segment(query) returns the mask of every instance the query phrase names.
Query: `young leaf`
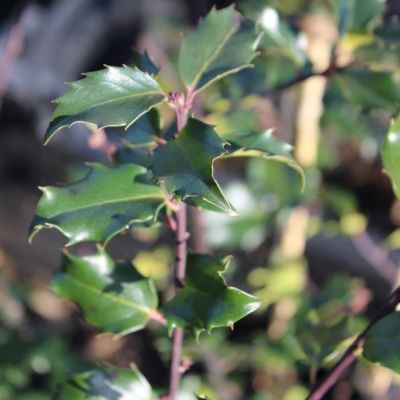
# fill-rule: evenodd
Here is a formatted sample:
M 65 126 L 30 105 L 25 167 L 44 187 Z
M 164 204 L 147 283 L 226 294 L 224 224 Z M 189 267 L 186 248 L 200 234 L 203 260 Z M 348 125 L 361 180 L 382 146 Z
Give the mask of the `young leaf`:
M 130 262 L 117 263 L 106 254 L 105 250 L 99 250 L 96 254 L 81 258 L 65 253 L 62 262 L 62 272 L 56 273 L 52 283 L 53 290 L 63 298 L 71 300 L 80 307 L 86 320 L 103 331 L 122 335 L 137 331 L 145 327 L 152 314 L 157 307 L 157 297 L 156 290 L 152 281 L 144 277 L 134 268 Z
M 95 124 L 99 127 L 116 126 L 130 126 L 137 119 L 162 101 L 165 97 L 156 81 L 149 75 L 136 68 L 125 67 L 107 67 L 103 70 L 87 73 L 84 79 L 69 84 L 67 92 L 55 101 L 57 106 L 45 135 L 45 143 L 49 142 L 54 135 L 62 128 L 80 122 Z
M 225 153 L 224 147 L 225 143 L 215 132 L 211 126 L 195 119 L 191 118 L 180 132 L 177 139 L 159 147 L 154 151 L 153 172 L 156 177 L 165 184 L 167 190 L 173 195 L 194 206 L 228 214 L 234 214 L 233 208 L 225 198 L 213 176 L 213 160 Z
M 63 187 L 47 187 L 41 188 L 43 195 L 39 202 L 36 215 L 31 225 L 30 232 L 30 239 L 43 228 L 55 228 L 62 232 L 68 239 L 67 246 L 84 241 L 97 241 L 104 244 L 117 234 L 128 229 L 133 225 L 150 223 L 154 221 L 164 203 L 163 194 L 158 186 L 146 184 L 139 181 L 140 176 L 146 172 L 146 168 L 131 164 L 122 165 L 116 168 L 112 168 L 96 163 L 92 163 L 88 174 L 79 182 Z
M 74 375 L 66 384 L 62 385 L 53 400 L 120 400 L 124 399 L 145 400 L 156 400 L 156 396 L 153 393 L 150 385 L 144 376 L 138 370 L 134 365 L 129 369 L 124 369 L 107 366 L 101 369 L 100 368 Z
M 292 155 L 293 147 L 289 144 L 281 141 L 273 136 L 271 129 L 263 132 L 259 132 L 242 135 L 227 135 L 223 137 L 230 145 L 226 146 L 227 154 L 222 155 L 222 158 L 239 157 L 259 157 L 278 161 L 288 165 L 299 173 L 302 183 L 303 188 L 304 186 L 304 172 L 300 165 L 295 161 Z
M 373 326 L 366 335 L 363 350 L 363 356 L 370 361 L 379 363 L 384 366 L 400 373 L 400 360 L 398 351 L 400 344 L 400 312 L 395 312 L 384 318 Z
M 200 254 L 189 254 L 187 260 L 187 270 L 186 274 L 185 285 L 171 301 L 165 305 L 165 310 L 170 328 L 177 326 L 189 328 L 194 331 L 197 337 L 204 330 L 209 332 L 216 327 L 224 327 L 228 326 L 232 327 L 235 322 L 249 314 L 258 308 L 261 302 L 257 298 L 235 288 L 229 287 L 228 288 L 221 274 L 229 267 L 229 256 L 222 259 Z
M 182 40 L 178 60 L 178 70 L 183 81 L 190 90 L 200 91 L 215 81 L 249 66 L 251 61 L 256 55 L 255 49 L 258 42 L 258 37 L 255 32 L 254 27 L 249 21 L 242 20 L 240 14 L 231 7 L 220 10 L 212 9 L 208 15 L 199 23 L 197 29 L 189 34 Z
M 391 123 L 385 139 L 383 147 L 381 151 L 381 155 L 383 160 L 383 165 L 386 172 L 389 176 L 392 182 L 393 189 L 397 197 L 400 198 L 400 165 L 399 161 L 400 157 L 400 113 Z

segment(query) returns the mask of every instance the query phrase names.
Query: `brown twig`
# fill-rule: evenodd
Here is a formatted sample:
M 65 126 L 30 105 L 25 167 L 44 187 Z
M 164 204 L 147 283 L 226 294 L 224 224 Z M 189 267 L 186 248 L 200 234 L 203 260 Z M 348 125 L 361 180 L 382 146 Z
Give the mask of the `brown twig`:
M 373 326 L 379 321 L 396 310 L 397 305 L 400 303 L 400 287 L 398 287 L 387 299 L 379 313 L 371 320 L 367 326 L 357 337 L 346 350 L 341 358 L 323 380 L 311 391 L 306 400 L 321 400 L 328 391 L 341 377 L 344 373 L 353 363 L 356 359 L 357 355 L 364 343 L 366 335 Z

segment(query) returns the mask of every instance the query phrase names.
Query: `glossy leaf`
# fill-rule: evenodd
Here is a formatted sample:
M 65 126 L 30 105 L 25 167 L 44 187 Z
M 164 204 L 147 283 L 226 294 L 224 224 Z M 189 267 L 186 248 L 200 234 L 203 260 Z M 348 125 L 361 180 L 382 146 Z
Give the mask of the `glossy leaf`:
M 228 151 L 222 158 L 237 157 L 259 157 L 282 162 L 295 169 L 300 175 L 302 182 L 302 187 L 304 187 L 304 172 L 300 165 L 295 161 L 292 155 L 293 147 L 289 144 L 281 141 L 272 135 L 272 130 L 267 130 L 263 132 L 250 133 L 243 135 L 228 135 L 223 138 L 230 144 L 224 148 Z
M 393 189 L 397 197 L 400 198 L 400 115 L 398 115 L 391 123 L 385 139 L 385 141 L 381 153 L 383 161 L 383 165 L 386 172 L 389 176 L 391 178 Z
M 104 250 L 100 250 L 95 254 L 80 258 L 67 253 L 63 255 L 62 272 L 56 273 L 52 285 L 54 291 L 63 298 L 71 300 L 79 306 L 83 313 L 85 320 L 106 332 L 110 332 L 122 335 L 137 331 L 145 327 L 157 306 L 157 297 L 156 290 L 152 281 L 142 276 L 132 265 L 129 261 L 118 263 L 108 256 Z
M 54 135 L 62 128 L 80 122 L 95 124 L 99 127 L 118 126 L 129 126 L 137 119 L 163 100 L 164 96 L 158 83 L 149 75 L 136 68 L 125 67 L 107 67 L 103 70 L 87 73 L 84 79 L 68 84 L 68 91 L 54 102 L 58 105 L 45 135 L 45 143 L 49 142 Z
M 179 52 L 178 63 L 179 74 L 186 86 L 192 90 L 202 90 L 215 81 L 249 66 L 251 61 L 256 55 L 255 49 L 257 45 L 258 39 L 252 23 L 242 20 L 239 13 L 235 11 L 232 6 L 221 10 L 212 9 L 208 15 L 199 23 L 196 29 L 183 38 Z
M 370 361 L 378 363 L 399 373 L 400 373 L 400 360 L 398 351 L 400 344 L 400 312 L 395 312 L 384 318 L 373 326 L 366 335 L 363 350 L 363 356 Z
M 153 222 L 164 202 L 163 194 L 158 186 L 141 183 L 140 178 L 147 170 L 141 166 L 130 164 L 112 168 L 99 164 L 89 164 L 91 170 L 81 181 L 64 187 L 47 187 L 41 188 L 43 194 L 38 205 L 37 212 L 30 229 L 31 238 L 39 231 L 44 228 L 55 228 L 62 232 L 68 239 L 67 246 L 84 241 L 96 241 L 105 243 L 117 234 L 126 230 L 133 225 L 141 225 Z
M 189 254 L 187 260 L 187 267 L 185 285 L 171 301 L 165 306 L 165 310 L 170 328 L 177 326 L 192 329 L 197 337 L 204 330 L 210 332 L 213 328 L 220 327 L 232 327 L 234 323 L 257 309 L 260 305 L 260 301 L 255 297 L 235 288 L 228 287 L 221 274 L 228 268 L 230 259 L 231 258 L 227 257 L 222 259 L 200 254 Z
M 123 369 L 108 366 L 101 369 L 100 368 L 74 375 L 68 382 L 61 387 L 54 399 L 55 400 L 121 400 L 125 399 L 144 400 L 156 400 L 157 397 L 153 394 L 152 390 L 148 382 L 135 366 L 130 369 Z
M 397 104 L 400 100 L 400 92 L 390 73 L 384 72 L 364 70 L 349 70 L 333 76 L 333 81 L 337 83 L 343 94 L 350 102 L 368 108 L 382 108 L 391 111 L 395 111 Z
M 160 146 L 154 151 L 153 172 L 157 179 L 164 184 L 169 193 L 189 204 L 214 211 L 230 214 L 234 213 L 232 206 L 225 198 L 213 176 L 213 160 L 225 153 L 224 147 L 225 143 L 215 132 L 213 127 L 195 119 L 190 119 L 175 140 Z

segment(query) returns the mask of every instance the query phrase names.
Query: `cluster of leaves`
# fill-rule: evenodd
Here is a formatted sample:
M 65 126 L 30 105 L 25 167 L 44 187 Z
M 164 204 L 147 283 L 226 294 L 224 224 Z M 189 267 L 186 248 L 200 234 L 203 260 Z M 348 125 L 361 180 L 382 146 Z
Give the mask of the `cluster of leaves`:
M 256 337 L 251 351 L 243 345 L 231 351 L 231 364 L 244 367 L 251 363 L 251 367 L 272 375 L 271 367 L 264 366 L 272 358 L 282 371 L 281 391 L 271 391 L 273 398 L 305 398 L 305 387 L 294 385 L 290 395 L 285 379 L 308 368 L 312 380 L 317 370 L 331 365 L 350 338 L 361 331 L 362 321 L 345 315 L 359 285 L 335 280 L 319 294 L 304 297 L 306 274 L 303 260 L 288 260 L 276 250 L 266 268 L 255 269 L 249 276 L 250 286 L 256 287 L 258 298 L 226 285 L 222 275 L 229 265 L 229 258 L 190 253 L 187 258 L 187 276 L 184 288 L 165 303 L 159 299 L 153 280 L 142 274 L 129 260 L 117 262 L 106 253 L 105 246 L 114 236 L 170 220 L 179 201 L 207 211 L 207 239 L 211 247 L 230 252 L 239 247 L 251 252 L 274 235 L 274 230 L 281 227 L 286 212 L 301 203 L 314 202 L 333 209 L 343 231 L 349 216 L 359 215 L 357 202 L 345 191 L 321 183 L 314 170 L 304 171 L 308 182 L 300 195 L 304 174 L 291 155 L 292 147 L 278 139 L 260 123 L 257 109 L 270 89 L 291 85 L 314 73 L 313 66 L 301 44 L 303 31 L 289 22 L 295 13 L 320 11 L 320 2 L 276 2 L 247 0 L 238 4 L 246 19 L 232 8 L 211 11 L 197 27 L 182 39 L 176 67 L 184 91 L 166 94 L 162 74 L 145 53 L 134 67 L 107 67 L 103 70 L 86 74 L 84 79 L 70 84 L 67 93 L 56 101 L 57 107 L 45 136 L 46 144 L 63 128 L 79 123 L 118 128 L 123 144 L 114 155 L 114 165 L 88 164 L 89 171 L 81 181 L 61 187 L 45 187 L 31 229 L 31 237 L 44 228 L 56 228 L 68 238 L 67 247 L 87 241 L 97 242 L 98 252 L 83 258 L 65 251 L 61 270 L 54 278 L 53 288 L 61 296 L 79 305 L 85 319 L 103 331 L 123 335 L 143 329 L 152 320 L 167 324 L 170 330 L 176 327 L 188 328 L 197 336 L 216 327 L 230 326 L 259 307 L 262 302 L 276 310 L 285 309 L 286 320 L 276 313 L 268 329 L 268 337 Z M 326 110 L 321 121 L 322 133 L 318 167 L 323 170 L 336 167 L 340 162 L 338 149 L 352 137 L 362 149 L 372 142 L 375 149 L 382 143 L 388 117 L 395 111 L 400 100 L 395 77 L 398 48 L 382 19 L 382 1 L 336 1 L 327 11 L 337 22 L 339 36 L 336 47 L 351 51 L 353 60 L 332 77 L 324 99 Z M 137 399 L 155 398 L 154 391 L 136 368 L 125 370 L 108 367 L 74 376 L 60 391 L 57 398 L 111 398 L 134 393 Z M 398 313 L 394 313 L 376 324 L 366 335 L 363 355 L 368 360 L 380 363 L 398 372 L 400 368 L 395 354 Z M 251 157 L 244 170 L 250 182 L 232 182 L 223 193 L 214 176 L 214 166 L 239 157 Z M 399 196 L 398 151 L 398 118 L 387 133 L 382 153 L 384 167 L 392 179 L 395 192 Z M 203 98 L 207 117 L 201 121 L 190 114 L 194 98 Z M 216 352 L 223 353 L 225 336 L 217 336 L 209 346 Z M 318 228 L 326 231 L 332 227 L 320 218 Z M 171 106 L 178 115 L 173 123 L 168 116 Z M 278 162 L 270 162 L 267 169 L 263 158 Z

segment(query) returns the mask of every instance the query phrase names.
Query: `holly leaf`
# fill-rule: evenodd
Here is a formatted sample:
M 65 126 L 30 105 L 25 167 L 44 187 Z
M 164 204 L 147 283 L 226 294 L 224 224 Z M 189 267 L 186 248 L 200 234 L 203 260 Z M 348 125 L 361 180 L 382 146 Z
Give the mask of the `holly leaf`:
M 220 156 L 225 153 L 224 147 L 225 143 L 215 132 L 213 127 L 191 117 L 185 126 L 179 133 L 176 139 L 158 147 L 154 152 L 153 165 L 153 172 L 155 176 L 166 188 L 170 194 L 187 203 L 201 208 L 233 215 L 234 211 L 233 207 L 225 198 L 219 186 L 213 177 L 213 161 Z
M 400 312 L 395 312 L 384 318 L 375 324 L 368 332 L 365 337 L 365 341 L 363 347 L 363 356 L 367 359 L 372 362 L 378 363 L 399 373 L 400 373 L 400 359 L 398 355 L 398 351 L 400 344 Z
M 135 269 L 129 261 L 116 263 L 104 250 L 99 249 L 95 254 L 81 258 L 65 253 L 62 262 L 62 271 L 55 274 L 52 284 L 52 288 L 60 297 L 70 300 L 78 305 L 82 311 L 85 320 L 99 328 L 103 331 L 123 335 L 143 329 L 154 314 L 158 304 L 156 290 L 152 280 L 144 277 Z
M 61 129 L 79 122 L 84 122 L 93 124 L 99 127 L 122 126 L 128 127 L 132 124 L 142 115 L 161 102 L 165 97 L 158 83 L 148 74 L 138 69 L 125 66 L 121 67 L 107 67 L 105 69 L 85 74 L 85 78 L 68 84 L 68 91 L 62 96 L 54 101 L 57 106 L 45 135 L 45 145 Z
M 158 74 L 159 70 L 158 66 L 155 65 L 148 52 L 146 50 L 142 53 L 135 51 L 134 52 L 134 64 L 141 70 L 148 73 L 149 74 L 154 76 Z
M 119 399 L 150 400 L 156 400 L 157 398 L 153 393 L 150 385 L 144 376 L 138 370 L 134 365 L 129 369 L 124 369 L 107 366 L 101 369 L 99 368 L 74 375 L 66 384 L 62 385 L 53 400 L 115 400 Z
M 399 161 L 400 157 L 400 113 L 396 118 L 392 120 L 388 131 L 385 139 L 381 154 L 383 161 L 384 170 L 389 176 L 392 182 L 393 189 L 397 197 L 400 198 L 400 165 Z
M 91 163 L 89 172 L 81 181 L 62 187 L 41 187 L 43 194 L 39 202 L 36 214 L 32 222 L 30 230 L 30 241 L 42 228 L 56 228 L 68 238 L 67 246 L 84 241 L 97 241 L 104 244 L 117 234 L 127 230 L 132 226 L 147 224 L 154 222 L 164 202 L 163 194 L 158 186 L 146 184 L 140 181 L 141 176 L 147 172 L 146 168 L 131 164 L 123 164 L 116 168 L 112 168 L 96 163 Z
M 294 169 L 300 176 L 303 189 L 305 182 L 304 171 L 292 156 L 293 147 L 289 144 L 281 141 L 273 136 L 271 129 L 261 132 L 248 133 L 241 135 L 236 134 L 224 135 L 224 139 L 228 142 L 229 145 L 225 147 L 227 153 L 222 156 L 222 158 L 241 157 L 258 157 L 278 161 L 287 165 Z
M 251 66 L 250 62 L 256 55 L 255 51 L 259 38 L 255 32 L 254 25 L 249 21 L 242 19 L 239 13 L 232 6 L 221 10 L 213 8 L 205 18 L 198 24 L 197 29 L 189 33 L 183 38 L 179 52 L 178 61 L 178 71 L 183 81 L 190 91 L 201 91 L 217 80 Z
M 258 308 L 261 302 L 255 297 L 235 288 L 228 287 L 223 279 L 222 274 L 229 266 L 230 257 L 218 258 L 200 254 L 189 254 L 187 258 L 187 268 L 184 288 L 165 306 L 165 312 L 167 316 L 168 324 L 171 329 L 177 326 L 192 329 L 197 337 L 203 331 L 210 331 L 217 327 L 232 327 L 235 322 L 249 314 Z

